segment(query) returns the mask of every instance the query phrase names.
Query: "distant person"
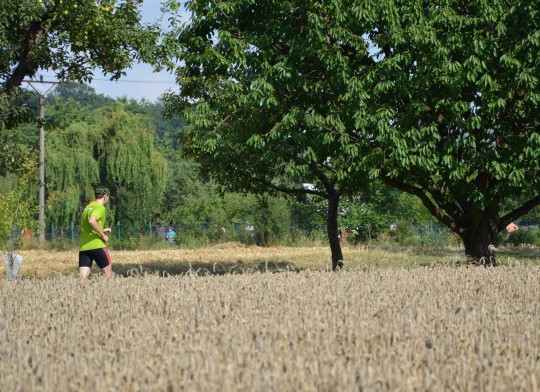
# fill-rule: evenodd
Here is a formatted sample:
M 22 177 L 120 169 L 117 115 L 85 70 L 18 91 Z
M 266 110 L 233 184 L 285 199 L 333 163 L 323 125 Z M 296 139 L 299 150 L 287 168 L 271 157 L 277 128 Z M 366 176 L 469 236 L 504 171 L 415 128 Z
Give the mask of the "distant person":
M 506 226 L 506 229 L 507 233 L 512 233 L 512 232 L 517 230 L 520 228 L 514 223 L 512 222 Z
M 398 227 L 396 223 L 392 222 L 389 226 L 390 231 L 390 235 L 393 240 L 397 241 L 397 233 Z
M 246 228 L 246 235 L 248 238 L 252 238 L 253 237 L 253 233 L 255 229 L 254 226 L 249 224 L 249 222 L 248 221 L 245 230 Z
M 95 199 L 85 207 L 81 217 L 81 231 L 79 251 L 79 269 L 81 278 L 87 278 L 90 273 L 93 261 L 95 261 L 105 276 L 110 277 L 112 273 L 111 259 L 105 245 L 110 241 L 108 235 L 112 230 L 105 226 L 106 211 L 105 206 L 110 201 L 110 192 L 108 188 L 100 186 L 95 188 Z
M 344 227 L 342 228 L 338 228 L 338 236 L 339 240 L 342 240 L 346 242 L 348 241 L 348 237 L 350 236 L 351 232 L 349 228 L 348 227 Z
M 173 228 L 174 227 L 169 226 L 167 232 L 165 233 L 166 237 L 166 242 L 169 244 L 174 244 L 176 239 L 176 233 Z
M 30 239 L 32 237 L 32 233 L 28 230 L 23 228 L 21 231 L 21 235 L 28 239 Z

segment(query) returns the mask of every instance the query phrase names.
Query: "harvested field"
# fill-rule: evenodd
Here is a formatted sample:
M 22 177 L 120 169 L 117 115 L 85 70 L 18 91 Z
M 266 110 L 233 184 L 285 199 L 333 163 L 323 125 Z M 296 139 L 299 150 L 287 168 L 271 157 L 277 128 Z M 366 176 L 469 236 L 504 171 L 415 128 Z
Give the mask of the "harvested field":
M 540 275 L 537 267 L 525 266 L 491 268 L 439 267 L 427 268 L 354 270 L 332 273 L 317 271 L 236 274 L 200 276 L 194 273 L 165 277 L 150 274 L 108 279 L 97 276 L 87 282 L 73 276 L 59 276 L 0 283 L 0 383 L 3 391 L 255 391 L 534 391 L 540 389 Z
M 162 275 L 176 275 L 195 270 L 202 274 L 219 274 L 243 272 L 301 270 L 323 270 L 331 268 L 329 247 L 273 247 L 265 248 L 254 246 L 247 247 L 238 243 L 232 242 L 201 249 L 187 249 L 175 248 L 164 250 L 136 251 L 110 251 L 113 262 L 113 269 L 115 273 L 125 276 L 137 272 L 158 273 Z M 458 265 L 465 261 L 463 249 L 436 249 L 410 248 L 388 249 L 376 247 L 363 248 L 343 247 L 346 268 L 357 269 L 430 266 L 435 264 Z M 61 275 L 78 274 L 78 252 L 74 250 L 62 252 L 43 250 L 28 250 L 19 252 L 24 258 L 21 274 L 24 277 L 41 277 Z M 540 251 L 536 249 L 515 249 L 502 252 L 497 261 L 505 265 L 528 264 L 538 264 L 540 260 Z M 0 277 L 5 279 L 6 271 L 4 265 L 0 269 Z M 98 272 L 94 265 L 94 272 Z

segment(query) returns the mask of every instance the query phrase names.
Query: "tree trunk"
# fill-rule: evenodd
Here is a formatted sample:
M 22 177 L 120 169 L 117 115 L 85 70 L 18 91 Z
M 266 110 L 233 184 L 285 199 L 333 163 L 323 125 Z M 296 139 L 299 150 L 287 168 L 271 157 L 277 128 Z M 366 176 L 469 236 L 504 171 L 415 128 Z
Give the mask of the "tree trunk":
M 476 230 L 465 230 L 461 237 L 464 241 L 465 251 L 468 263 L 473 265 L 496 266 L 496 255 L 498 244 L 498 216 L 496 217 L 484 218 L 479 224 Z
M 34 75 L 38 70 L 39 68 L 33 52 L 39 45 L 47 35 L 48 28 L 44 28 L 43 19 L 32 23 L 27 31 L 25 36 L 20 38 L 22 45 L 17 61 L 17 65 L 3 83 L 4 92 L 10 96 L 14 89 L 21 85 L 25 77 Z M 50 13 L 48 11 L 44 16 L 45 21 L 50 17 Z M 50 27 L 51 19 L 48 19 L 48 24 Z
M 339 194 L 331 194 L 328 198 L 327 227 L 327 233 L 331 250 L 332 266 L 333 271 L 343 268 L 343 256 L 342 252 L 339 238 L 338 233 L 338 219 Z
M 269 211 L 270 209 L 267 197 L 259 197 L 257 200 L 257 211 L 259 212 L 256 217 L 257 226 L 256 234 L 257 244 L 263 246 L 267 246 L 268 242 L 269 235 L 268 222 Z

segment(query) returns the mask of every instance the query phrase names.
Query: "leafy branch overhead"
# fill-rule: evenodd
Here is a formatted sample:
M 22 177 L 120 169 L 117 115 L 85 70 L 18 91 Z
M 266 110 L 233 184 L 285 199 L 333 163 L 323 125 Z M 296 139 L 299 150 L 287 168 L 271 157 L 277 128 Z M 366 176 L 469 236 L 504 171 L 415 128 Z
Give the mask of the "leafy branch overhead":
M 366 114 L 366 132 L 374 132 L 377 147 L 369 156 L 368 163 L 373 177 L 379 177 L 391 185 L 418 196 L 433 215 L 463 238 L 467 254 L 477 260 L 495 260 L 489 246 L 498 244 L 498 234 L 511 222 L 540 204 L 540 147 L 538 106 L 540 102 L 539 78 L 540 16 L 536 2 L 530 1 L 473 1 L 466 4 L 448 3 L 421 6 L 413 2 L 386 4 L 377 15 L 377 28 L 368 33 L 377 61 L 375 67 L 366 67 L 361 89 L 370 92 Z M 503 212 L 504 204 L 513 199 L 524 200 L 512 210 Z
M 158 34 L 158 26 L 142 25 L 140 10 L 143 0 L 113 0 L 101 1 L 71 0 L 26 0 L 22 1 L 0 0 L 0 79 L 4 91 L 8 93 L 20 85 L 24 78 L 35 76 L 39 70 L 51 70 L 62 80 L 91 81 L 94 68 L 100 68 L 104 74 L 111 75 L 111 79 L 117 79 L 124 74 L 124 70 L 132 65 L 134 61 L 151 58 L 155 49 L 154 43 Z

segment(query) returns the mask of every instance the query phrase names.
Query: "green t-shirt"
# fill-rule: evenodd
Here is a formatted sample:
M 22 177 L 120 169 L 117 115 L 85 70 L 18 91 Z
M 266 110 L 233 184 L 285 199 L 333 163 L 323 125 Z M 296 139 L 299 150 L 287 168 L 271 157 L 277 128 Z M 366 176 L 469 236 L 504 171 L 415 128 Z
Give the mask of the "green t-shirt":
M 83 251 L 97 249 L 106 247 L 106 244 L 98 233 L 90 227 L 89 220 L 91 216 L 95 216 L 99 227 L 103 230 L 105 226 L 106 211 L 104 206 L 97 202 L 92 202 L 86 206 L 86 207 L 82 214 L 81 221 L 81 233 L 79 250 Z

